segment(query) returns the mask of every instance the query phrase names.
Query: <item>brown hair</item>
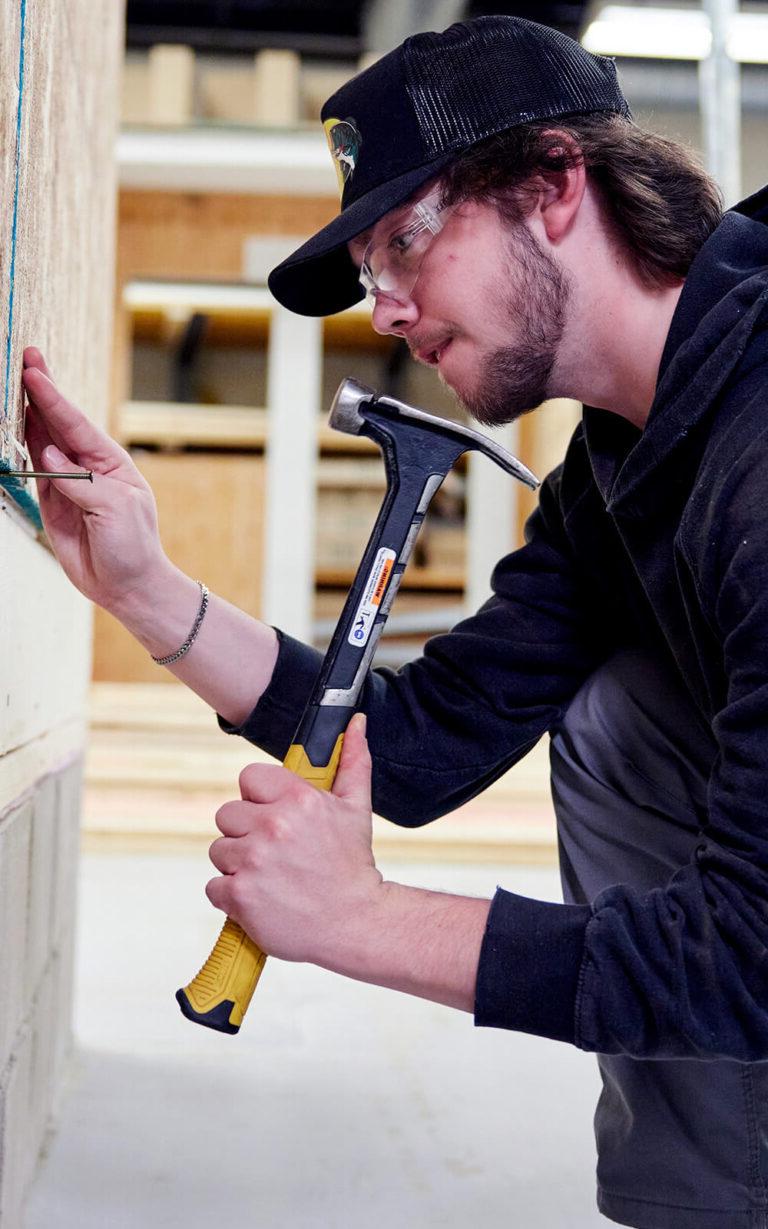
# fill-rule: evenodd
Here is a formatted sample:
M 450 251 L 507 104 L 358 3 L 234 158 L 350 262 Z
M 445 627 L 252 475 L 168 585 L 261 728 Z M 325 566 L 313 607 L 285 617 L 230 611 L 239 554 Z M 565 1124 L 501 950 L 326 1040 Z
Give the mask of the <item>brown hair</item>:
M 535 206 L 536 178 L 544 173 L 563 171 L 582 161 L 599 194 L 623 248 L 629 253 L 643 282 L 653 287 L 667 286 L 685 277 L 696 253 L 721 219 L 723 205 L 720 190 L 689 150 L 677 143 L 640 129 L 633 121 L 615 114 L 593 113 L 522 125 L 485 139 L 452 163 L 442 175 L 444 200 L 447 205 L 472 197 L 494 202 L 508 222 L 519 223 Z M 571 136 L 574 146 L 565 145 L 558 132 Z

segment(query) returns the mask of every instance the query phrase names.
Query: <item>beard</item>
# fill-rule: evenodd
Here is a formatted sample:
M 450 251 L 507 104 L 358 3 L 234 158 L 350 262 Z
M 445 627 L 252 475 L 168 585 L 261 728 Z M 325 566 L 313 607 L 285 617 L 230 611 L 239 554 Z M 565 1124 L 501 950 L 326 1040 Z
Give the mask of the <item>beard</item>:
M 500 299 L 516 339 L 514 344 L 491 351 L 484 359 L 482 373 L 477 387 L 470 392 L 453 390 L 464 409 L 481 424 L 492 427 L 512 422 L 552 396 L 552 373 L 565 328 L 570 294 L 570 284 L 563 270 L 541 247 L 526 225 L 517 225 L 510 243 L 507 276 L 500 288 Z

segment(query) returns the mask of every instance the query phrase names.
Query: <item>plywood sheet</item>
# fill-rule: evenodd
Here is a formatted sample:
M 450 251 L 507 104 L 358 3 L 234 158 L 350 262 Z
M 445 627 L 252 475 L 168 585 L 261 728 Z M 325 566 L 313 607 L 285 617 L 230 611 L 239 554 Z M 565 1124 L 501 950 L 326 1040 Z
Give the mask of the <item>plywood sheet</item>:
M 204 581 L 211 590 L 250 614 L 259 615 L 261 597 L 264 460 L 257 454 L 164 453 L 135 450 L 134 460 L 154 491 L 157 502 L 161 537 L 167 554 L 182 570 Z M 175 682 L 171 674 L 154 663 L 144 649 L 114 618 L 102 610 L 97 610 L 95 620 L 93 678 L 98 681 Z
M 113 162 L 123 5 L 115 0 L 0 0 L 0 136 L 4 156 L 0 160 L 0 404 L 4 431 L 19 437 L 22 417 L 21 358 L 24 345 L 37 344 L 45 351 L 62 385 L 96 417 L 105 417 L 109 348 L 111 343 L 115 174 Z M 14 447 L 6 437 L 1 453 L 7 460 Z

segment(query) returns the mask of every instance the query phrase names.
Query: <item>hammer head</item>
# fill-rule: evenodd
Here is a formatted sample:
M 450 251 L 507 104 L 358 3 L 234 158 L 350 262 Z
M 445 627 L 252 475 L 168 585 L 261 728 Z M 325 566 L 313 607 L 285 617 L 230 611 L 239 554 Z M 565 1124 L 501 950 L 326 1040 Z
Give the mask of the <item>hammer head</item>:
M 374 390 L 351 378 L 346 378 L 339 386 L 332 405 L 329 422 L 332 427 L 344 433 L 371 436 L 397 455 L 400 441 L 407 442 L 409 451 L 419 437 L 425 456 L 433 461 L 433 472 L 447 473 L 459 456 L 468 451 L 477 451 L 486 455 L 511 475 L 532 489 L 536 489 L 540 482 L 529 469 L 499 444 L 473 429 L 451 422 L 392 398 L 378 395 Z

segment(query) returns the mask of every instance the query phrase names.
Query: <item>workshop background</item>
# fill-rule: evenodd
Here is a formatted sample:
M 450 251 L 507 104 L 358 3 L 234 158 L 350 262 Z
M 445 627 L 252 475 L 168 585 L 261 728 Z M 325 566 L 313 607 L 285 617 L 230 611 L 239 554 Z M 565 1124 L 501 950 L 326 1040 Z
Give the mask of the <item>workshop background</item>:
M 268 1229 L 329 1229 L 534 1224 L 541 1229 L 596 1229 L 591 1116 L 598 1081 L 591 1058 L 543 1040 L 474 1029 L 459 1013 L 303 968 L 271 962 L 238 1038 L 198 1030 L 180 1016 L 173 995 L 204 959 L 220 925 L 204 896 L 215 809 L 236 793 L 239 770 L 259 752 L 221 734 L 211 713 L 102 611 L 91 612 L 60 574 L 21 495 L 0 485 L 0 552 L 15 579 L 0 606 L 7 697 L 0 756 L 0 1229 L 204 1229 L 213 1219 Z M 317 117 L 321 104 L 344 80 L 412 33 L 483 13 L 512 13 L 550 24 L 617 58 L 620 78 L 638 123 L 699 149 L 731 203 L 762 185 L 768 160 L 768 14 L 758 3 L 710 0 L 704 4 L 476 3 L 471 0 L 128 0 L 124 10 L 115 0 L 0 0 L 0 125 L 4 149 L 0 265 L 4 416 L 0 472 L 23 462 L 19 361 L 24 344 L 41 344 L 66 391 L 128 448 L 156 493 L 164 546 L 177 565 L 238 606 L 324 648 L 384 493 L 383 465 L 373 444 L 331 432 L 325 422 L 335 388 L 345 375 L 450 418 L 462 415 L 433 373 L 410 362 L 403 343 L 373 334 L 365 304 L 324 321 L 291 317 L 266 291 L 267 270 L 337 212 L 337 179 Z M 544 743 L 484 795 L 433 826 L 409 832 L 375 820 L 376 855 L 389 878 L 488 897 L 497 886 L 557 900 L 556 845 Z M 453 472 L 433 505 L 376 658 L 396 667 L 485 598 L 493 562 L 519 542 L 533 497 L 479 457 Z M 495 435 L 542 477 L 560 460 L 581 407 L 558 400 Z

